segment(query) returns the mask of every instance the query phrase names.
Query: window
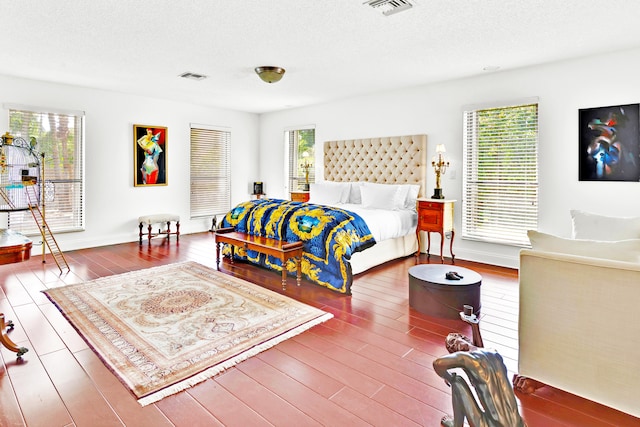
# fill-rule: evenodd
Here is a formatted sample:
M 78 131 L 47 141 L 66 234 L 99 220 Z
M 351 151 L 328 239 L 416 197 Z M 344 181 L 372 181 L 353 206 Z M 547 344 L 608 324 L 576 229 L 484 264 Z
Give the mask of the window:
M 538 211 L 538 178 L 537 174 L 538 118 L 538 107 L 537 102 L 483 109 L 470 109 L 464 112 L 464 162 L 466 170 L 463 179 L 462 238 L 527 247 L 529 243 L 526 232 L 530 229 L 537 229 Z
M 35 136 L 37 143 L 36 150 L 44 154 L 44 177 L 45 219 L 52 232 L 80 231 L 84 229 L 84 112 L 70 112 L 50 111 L 28 107 L 9 107 L 9 126 L 11 134 L 28 139 Z M 27 235 L 40 234 L 39 229 L 29 211 L 9 212 L 8 219 L 9 228 Z
M 190 200 L 191 218 L 209 217 L 219 214 L 223 214 L 230 210 L 231 197 L 230 186 L 230 163 L 229 159 L 231 131 L 202 125 L 192 125 L 190 138 L 191 150 L 190 171 L 191 185 L 190 189 L 191 193 Z
M 288 166 L 288 186 L 289 191 L 297 191 L 304 190 L 307 179 L 308 172 L 308 183 L 315 183 L 315 130 L 312 126 L 300 129 L 285 131 L 285 137 L 288 150 L 288 158 L 286 163 Z

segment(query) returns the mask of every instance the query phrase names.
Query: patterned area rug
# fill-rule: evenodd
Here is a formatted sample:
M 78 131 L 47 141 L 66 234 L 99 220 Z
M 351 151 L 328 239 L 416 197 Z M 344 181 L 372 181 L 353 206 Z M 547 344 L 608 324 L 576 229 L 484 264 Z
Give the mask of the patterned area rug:
M 193 262 L 158 267 L 102 278 L 82 284 L 51 289 L 44 292 L 104 362 L 134 394 L 143 406 L 190 387 L 254 355 L 331 318 L 331 314 L 237 278 L 225 274 Z

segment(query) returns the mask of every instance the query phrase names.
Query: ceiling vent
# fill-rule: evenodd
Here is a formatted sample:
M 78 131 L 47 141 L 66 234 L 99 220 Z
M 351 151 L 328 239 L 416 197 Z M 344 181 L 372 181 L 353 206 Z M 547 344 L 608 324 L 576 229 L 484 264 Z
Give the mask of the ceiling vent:
M 202 80 L 208 77 L 205 75 L 190 72 L 186 72 L 184 73 L 179 75 L 179 77 L 180 77 L 193 80 Z
M 368 0 L 362 3 L 368 5 L 377 10 L 382 12 L 384 16 L 389 16 L 411 8 L 413 7 L 413 4 L 407 0 Z

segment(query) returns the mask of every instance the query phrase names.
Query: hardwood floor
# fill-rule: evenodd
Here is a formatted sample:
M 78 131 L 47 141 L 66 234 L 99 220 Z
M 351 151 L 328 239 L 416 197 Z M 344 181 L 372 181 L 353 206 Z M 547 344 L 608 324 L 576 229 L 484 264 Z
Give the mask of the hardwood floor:
M 42 293 L 44 289 L 168 263 L 191 260 L 215 268 L 215 248 L 212 234 L 181 235 L 180 242 L 161 240 L 139 246 L 137 242 L 65 253 L 72 272 L 61 276 L 53 261 L 43 264 L 38 256 L 22 263 L 0 266 L 0 311 L 16 323 L 9 335 L 14 342 L 30 349 L 21 362 L 5 348 L 0 349 L 0 426 L 248 426 L 310 426 L 315 425 L 438 426 L 442 416 L 452 411 L 448 386 L 433 372 L 432 360 L 447 353 L 443 338 L 453 330 L 471 336 L 471 330 L 463 321 L 432 318 L 408 308 L 408 269 L 416 263 L 413 257 L 389 263 L 355 277 L 351 298 L 305 282 L 298 288 L 290 276 L 286 295 L 333 313 L 334 318 L 239 364 L 212 379 L 143 408 L 105 366 Z M 459 260 L 455 264 L 476 270 L 483 276 L 481 328 L 485 346 L 498 349 L 511 375 L 517 370 L 517 339 L 518 294 L 517 271 Z M 639 419 L 546 386 L 529 396 L 517 395 L 528 426 L 639 426 Z M 224 262 L 220 267 L 224 271 L 281 293 L 281 275 L 245 264 Z M 429 262 L 423 254 L 419 262 Z

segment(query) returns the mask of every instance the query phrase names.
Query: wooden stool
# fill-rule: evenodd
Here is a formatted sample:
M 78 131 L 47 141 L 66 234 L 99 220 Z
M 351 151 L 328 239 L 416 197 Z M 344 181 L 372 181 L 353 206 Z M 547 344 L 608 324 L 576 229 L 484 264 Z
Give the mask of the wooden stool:
M 151 239 L 151 238 L 160 235 L 165 235 L 168 240 L 171 234 L 176 234 L 176 240 L 179 240 L 180 218 L 178 215 L 168 214 L 155 214 L 153 215 L 146 215 L 138 217 L 139 225 L 139 243 L 142 244 L 143 232 L 143 225 L 147 224 L 147 233 L 149 244 Z M 163 231 L 159 228 L 157 233 L 152 233 L 152 224 L 166 224 L 167 228 Z M 171 222 L 176 222 L 176 232 L 171 232 Z

